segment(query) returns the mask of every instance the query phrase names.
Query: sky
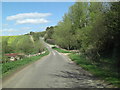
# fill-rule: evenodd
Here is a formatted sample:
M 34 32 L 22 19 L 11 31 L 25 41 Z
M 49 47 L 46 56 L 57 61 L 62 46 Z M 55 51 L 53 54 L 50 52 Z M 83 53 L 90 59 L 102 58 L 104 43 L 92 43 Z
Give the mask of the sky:
M 28 33 L 31 31 L 36 32 L 44 31 L 48 26 L 53 26 L 57 25 L 57 23 L 61 20 L 65 13 L 67 13 L 70 6 L 71 6 L 75 3 L 73 2 L 3 2 L 2 5 L 2 36 L 6 36 L 21 35 Z

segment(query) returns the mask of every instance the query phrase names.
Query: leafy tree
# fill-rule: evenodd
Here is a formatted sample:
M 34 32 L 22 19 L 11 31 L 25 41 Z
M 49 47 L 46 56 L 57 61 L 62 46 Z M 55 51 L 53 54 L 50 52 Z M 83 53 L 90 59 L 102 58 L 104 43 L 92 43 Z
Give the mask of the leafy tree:
M 70 49 L 80 49 L 89 59 L 94 61 L 97 62 L 99 61 L 101 56 L 106 53 L 103 52 L 108 52 L 114 56 L 112 57 L 118 57 L 119 59 L 119 44 L 120 38 L 119 40 L 120 30 L 117 28 L 120 26 L 118 26 L 120 22 L 119 17 L 119 13 L 120 7 L 119 3 L 115 3 L 97 2 L 99 3 L 91 2 L 87 3 L 81 2 L 77 2 L 72 6 L 71 6 L 68 12 L 68 13 L 65 14 L 62 21 L 60 21 L 55 29 L 53 34 L 53 38 L 58 45 L 63 48 Z
M 50 39 L 52 39 L 52 36 L 54 32 L 54 27 L 52 25 L 51 27 L 47 27 L 46 29 L 46 33 L 44 37 L 45 40 Z
M 68 15 L 66 13 L 63 18 L 63 21 L 58 23 L 58 25 L 55 29 L 55 34 L 54 32 L 53 37 L 56 43 L 60 46 L 67 49 L 72 49 L 75 44 L 74 40 L 75 40 L 74 36 L 72 32 L 72 23 Z

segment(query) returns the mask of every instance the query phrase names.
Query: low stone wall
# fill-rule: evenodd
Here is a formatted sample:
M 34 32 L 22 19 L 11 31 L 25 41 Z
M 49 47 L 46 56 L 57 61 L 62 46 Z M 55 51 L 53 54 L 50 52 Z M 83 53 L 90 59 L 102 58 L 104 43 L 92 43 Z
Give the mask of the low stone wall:
M 24 55 L 26 56 L 24 57 L 28 57 L 37 56 L 45 53 L 47 51 L 43 51 L 43 52 L 35 54 Z

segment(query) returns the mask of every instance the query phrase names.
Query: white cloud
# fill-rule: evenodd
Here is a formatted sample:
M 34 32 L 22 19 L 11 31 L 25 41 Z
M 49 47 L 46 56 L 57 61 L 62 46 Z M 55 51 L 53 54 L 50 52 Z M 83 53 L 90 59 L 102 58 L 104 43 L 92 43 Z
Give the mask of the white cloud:
M 39 27 L 37 28 L 43 29 L 47 28 L 45 27 Z
M 22 13 L 11 16 L 9 16 L 5 19 L 10 20 L 17 20 L 29 18 L 41 18 L 46 17 L 52 15 L 51 13 L 39 13 L 35 12 L 37 13 Z
M 23 27 L 20 29 L 25 30 L 31 30 L 33 28 L 31 27 Z
M 5 32 L 16 32 L 17 30 L 10 28 L 8 29 L 3 29 L 0 31 Z
M 2 24 L 2 27 L 8 27 L 10 25 L 6 24 Z
M 17 19 L 16 24 L 38 24 L 50 22 L 47 20 L 42 18 L 40 19 L 28 19 L 18 20 Z

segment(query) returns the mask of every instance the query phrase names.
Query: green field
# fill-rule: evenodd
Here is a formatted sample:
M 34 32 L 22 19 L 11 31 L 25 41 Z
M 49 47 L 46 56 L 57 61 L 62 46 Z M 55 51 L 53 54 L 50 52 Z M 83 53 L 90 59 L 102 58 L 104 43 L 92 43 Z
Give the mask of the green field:
M 3 36 L 2 39 L 2 50 L 3 54 L 10 53 L 22 53 L 29 54 L 36 53 L 40 52 L 44 50 L 44 48 L 42 44 L 39 40 L 35 40 L 33 37 L 34 41 L 35 42 L 32 41 L 29 35 L 22 35 L 18 36 Z
M 1 67 L 2 65 L 2 71 L 1 75 L 3 75 L 3 76 L 8 74 L 20 67 L 35 61 L 40 59 L 42 57 L 49 54 L 49 51 L 45 49 L 45 48 L 42 43 L 39 39 L 40 38 L 35 37 L 35 34 L 34 36 L 32 35 L 21 35 L 17 36 L 1 36 L 2 40 L 2 62 L 4 63 L 0 64 Z M 25 56 L 20 59 L 16 61 L 11 62 L 9 58 L 6 56 L 5 55 L 5 54 L 16 53 L 21 53 L 25 55 L 30 55 L 43 52 L 44 51 L 46 50 L 46 53 L 42 54 L 38 56 L 34 56 L 30 57 L 31 58 L 25 57 Z M 33 39 L 30 38 L 32 37 Z

